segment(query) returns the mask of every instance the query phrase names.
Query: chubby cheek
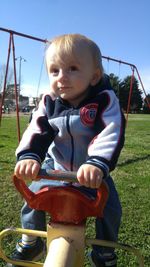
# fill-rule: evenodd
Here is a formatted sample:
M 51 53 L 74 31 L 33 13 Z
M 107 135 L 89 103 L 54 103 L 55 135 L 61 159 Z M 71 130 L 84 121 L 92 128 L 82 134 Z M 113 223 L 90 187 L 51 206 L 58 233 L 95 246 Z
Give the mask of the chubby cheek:
M 89 85 L 89 83 L 86 79 L 84 80 L 78 80 L 77 84 L 76 82 L 76 87 L 77 87 L 80 92 L 81 90 L 81 93 L 86 90 Z
M 83 89 L 84 88 L 88 87 L 90 83 L 90 79 L 91 81 L 90 76 L 89 74 L 85 75 L 87 74 L 80 74 L 79 76 L 78 74 L 77 80 L 78 86 Z
M 55 93 L 57 90 L 57 82 L 53 80 L 50 80 L 50 87 Z

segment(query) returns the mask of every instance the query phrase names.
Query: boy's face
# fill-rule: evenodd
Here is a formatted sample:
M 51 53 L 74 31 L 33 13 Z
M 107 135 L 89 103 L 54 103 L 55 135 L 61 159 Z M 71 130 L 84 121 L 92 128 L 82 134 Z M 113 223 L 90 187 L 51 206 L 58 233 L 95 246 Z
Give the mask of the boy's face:
M 80 48 L 76 49 L 76 56 L 67 55 L 66 53 L 59 57 L 57 56 L 57 52 L 55 44 L 51 44 L 49 48 L 48 48 L 46 60 L 48 71 L 50 82 L 50 86 L 52 90 L 55 94 L 63 99 L 68 101 L 71 105 L 76 106 L 86 97 L 87 93 L 87 89 L 89 85 L 95 85 L 101 77 L 100 70 L 95 67 L 91 54 L 87 51 Z

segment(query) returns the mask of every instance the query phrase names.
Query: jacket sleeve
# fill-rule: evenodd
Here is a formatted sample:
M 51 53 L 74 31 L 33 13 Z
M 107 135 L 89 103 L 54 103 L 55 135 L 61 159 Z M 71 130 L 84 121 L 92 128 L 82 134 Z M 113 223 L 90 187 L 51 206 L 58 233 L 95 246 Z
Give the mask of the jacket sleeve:
M 120 108 L 119 102 L 113 91 L 111 90 L 102 92 L 100 96 L 99 95 L 100 106 L 96 122 L 98 130 L 98 133 L 93 139 L 89 145 L 88 150 L 88 157 L 86 163 L 94 165 L 102 169 L 104 173 L 104 178 L 108 176 L 109 172 L 113 170 L 115 167 L 122 148 L 123 148 L 125 137 L 125 119 L 123 114 Z
M 17 160 L 30 159 L 34 159 L 38 161 L 40 163 L 44 160 L 47 150 L 54 138 L 54 132 L 48 121 L 48 119 L 46 109 L 46 96 L 44 96 L 39 104 L 39 106 L 37 110 L 33 113 L 32 119 L 28 126 L 23 135 L 20 143 L 16 151 Z

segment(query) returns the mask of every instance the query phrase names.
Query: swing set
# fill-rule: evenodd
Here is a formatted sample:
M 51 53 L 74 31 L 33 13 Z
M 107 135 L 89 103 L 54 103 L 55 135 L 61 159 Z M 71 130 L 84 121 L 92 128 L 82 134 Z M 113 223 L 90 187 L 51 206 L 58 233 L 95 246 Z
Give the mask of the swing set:
M 11 50 L 12 52 L 13 65 L 14 81 L 14 90 L 15 96 L 16 109 L 17 129 L 18 139 L 19 143 L 21 138 L 20 133 L 20 126 L 19 111 L 18 98 L 17 83 L 16 66 L 16 62 L 15 47 L 14 36 L 18 36 L 29 39 L 46 44 L 47 43 L 47 39 L 43 39 L 33 36 L 18 32 L 8 29 L 4 28 L 0 28 L 0 31 L 5 32 L 9 34 L 9 39 L 8 50 L 6 68 L 3 86 L 1 103 L 0 104 L 0 127 L 1 125 L 2 115 L 2 111 L 4 103 L 6 87 L 7 83 L 7 79 L 9 67 L 10 58 Z M 120 60 L 111 57 L 103 56 L 102 57 L 103 60 L 107 60 L 108 62 L 112 61 L 118 63 L 120 69 L 120 64 L 125 65 L 130 67 L 132 72 L 130 83 L 130 87 L 128 100 L 127 109 L 127 113 L 126 118 L 128 122 L 128 116 L 130 109 L 131 98 L 132 94 L 133 84 L 135 72 L 136 72 L 144 94 L 145 95 L 145 99 L 150 110 L 150 104 L 146 94 L 146 92 L 138 70 L 136 66 L 133 64 Z M 40 78 L 41 78 L 42 68 L 41 66 Z M 40 79 L 38 85 L 38 91 L 40 84 Z M 43 62 L 42 65 L 43 67 Z

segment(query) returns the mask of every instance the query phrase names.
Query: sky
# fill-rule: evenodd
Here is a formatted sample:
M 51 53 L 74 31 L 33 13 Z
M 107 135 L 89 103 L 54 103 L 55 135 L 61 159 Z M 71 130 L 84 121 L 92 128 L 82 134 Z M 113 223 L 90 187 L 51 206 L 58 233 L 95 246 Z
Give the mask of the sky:
M 78 0 L 74 1 L 68 0 L 28 0 L 24 1 L 16 0 L 0 0 L 0 28 L 8 29 L 43 39 L 50 39 L 58 35 L 66 33 L 79 33 L 85 35 L 97 43 L 103 56 L 110 57 L 133 64 L 137 67 L 139 73 L 146 93 L 150 93 L 150 4 L 150 0 Z M 15 55 L 18 60 L 16 61 L 17 79 L 19 79 L 19 59 L 21 56 L 21 94 L 27 96 L 35 96 L 39 95 L 45 91 L 49 90 L 49 83 L 44 62 L 45 47 L 44 43 L 14 35 L 15 51 Z M 104 69 L 108 75 L 112 72 L 121 79 L 128 75 L 132 74 L 130 67 L 125 65 L 112 62 L 113 61 L 103 60 Z M 4 31 L 0 31 L 0 66 L 6 63 L 8 50 L 9 34 Z M 10 69 L 12 66 L 12 53 L 11 51 L 10 64 Z

